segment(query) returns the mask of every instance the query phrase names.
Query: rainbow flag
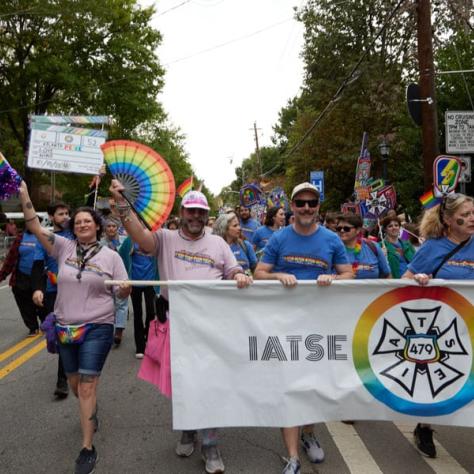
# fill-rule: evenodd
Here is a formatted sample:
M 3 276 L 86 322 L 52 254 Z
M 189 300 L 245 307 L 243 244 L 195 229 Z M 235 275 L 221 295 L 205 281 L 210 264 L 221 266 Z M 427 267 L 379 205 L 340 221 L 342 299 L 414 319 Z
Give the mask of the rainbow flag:
M 425 192 L 419 199 L 424 209 L 429 209 L 441 203 L 441 199 L 435 197 L 432 190 L 428 190 L 430 191 Z
M 191 176 L 191 177 L 182 182 L 176 190 L 177 194 L 182 198 L 188 191 L 192 190 L 193 186 L 193 176 Z

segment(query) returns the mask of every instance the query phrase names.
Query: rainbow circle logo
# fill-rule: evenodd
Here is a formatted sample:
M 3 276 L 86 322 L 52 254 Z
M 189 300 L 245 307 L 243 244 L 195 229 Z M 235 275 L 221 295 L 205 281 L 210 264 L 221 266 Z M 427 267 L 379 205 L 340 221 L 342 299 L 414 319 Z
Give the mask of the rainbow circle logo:
M 440 416 L 452 413 L 474 400 L 474 368 L 473 357 L 474 335 L 474 307 L 467 299 L 454 290 L 444 287 L 427 287 L 409 286 L 392 290 L 375 299 L 363 312 L 356 326 L 353 339 L 353 358 L 356 370 L 366 389 L 378 400 L 393 410 L 407 415 L 426 416 Z

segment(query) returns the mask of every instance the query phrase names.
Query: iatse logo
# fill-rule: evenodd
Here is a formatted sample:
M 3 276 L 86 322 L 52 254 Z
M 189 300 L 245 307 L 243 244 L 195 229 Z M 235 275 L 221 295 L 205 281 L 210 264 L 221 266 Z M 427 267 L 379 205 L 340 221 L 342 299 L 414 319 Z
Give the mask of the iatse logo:
M 443 318 L 438 318 L 442 306 L 438 306 L 430 309 L 412 309 L 405 307 L 401 307 L 402 314 L 397 318 L 384 318 L 382 333 L 375 348 L 372 353 L 371 361 L 375 365 L 375 359 L 383 356 L 385 368 L 379 372 L 379 376 L 383 377 L 395 382 L 404 394 L 408 394 L 411 399 L 424 398 L 429 394 L 432 400 L 436 400 L 442 393 L 466 375 L 469 370 L 471 359 L 469 354 L 465 347 L 469 344 L 469 340 L 462 342 L 459 330 L 459 324 L 463 326 L 462 334 L 466 334 L 464 324 L 455 315 L 447 313 Z M 418 388 L 423 390 L 423 396 L 419 392 Z
M 457 291 L 447 287 L 420 287 L 409 286 L 392 290 L 376 298 L 362 313 L 354 331 L 352 350 L 354 365 L 366 389 L 378 400 L 394 410 L 404 414 L 420 416 L 435 416 L 448 415 L 471 403 L 474 372 L 472 367 L 474 332 L 474 309 L 470 300 Z
M 249 348 L 249 361 L 265 361 L 276 360 L 281 362 L 305 360 L 313 362 L 319 361 L 325 358 L 328 360 L 347 360 L 347 350 L 346 345 L 347 339 L 347 335 L 329 335 L 325 336 L 318 334 L 310 334 L 305 336 L 301 335 L 271 336 L 263 337 L 249 336 L 248 340 Z

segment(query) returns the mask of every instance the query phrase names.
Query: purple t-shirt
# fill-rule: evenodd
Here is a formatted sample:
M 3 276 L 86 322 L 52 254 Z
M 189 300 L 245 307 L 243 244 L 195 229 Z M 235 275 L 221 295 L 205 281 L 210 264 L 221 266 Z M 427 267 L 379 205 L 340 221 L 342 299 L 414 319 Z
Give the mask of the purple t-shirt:
M 114 288 L 103 284 L 105 279 L 127 280 L 128 276 L 122 260 L 118 253 L 104 246 L 87 263 L 79 281 L 77 278 L 79 267 L 76 251 L 77 241 L 55 235 L 52 256 L 57 260 L 59 269 L 58 276 L 58 292 L 54 310 L 59 324 L 78 324 L 85 323 L 114 324 L 115 318 L 115 311 L 113 295 Z
M 187 239 L 180 231 L 171 231 L 167 229 L 161 229 L 155 232 L 155 248 L 158 261 L 160 280 L 213 280 L 230 279 L 236 270 L 243 271 L 237 262 L 227 242 L 219 236 L 204 232 L 202 236 L 196 240 Z M 164 286 L 161 290 L 163 296 L 168 300 L 168 289 Z

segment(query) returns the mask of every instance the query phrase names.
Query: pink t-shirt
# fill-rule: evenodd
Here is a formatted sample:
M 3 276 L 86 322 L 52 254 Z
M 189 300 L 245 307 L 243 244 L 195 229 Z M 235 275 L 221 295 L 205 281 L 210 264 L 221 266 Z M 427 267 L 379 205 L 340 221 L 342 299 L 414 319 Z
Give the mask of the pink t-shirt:
M 77 241 L 55 235 L 52 256 L 57 260 L 59 269 L 58 276 L 58 291 L 54 310 L 59 324 L 78 324 L 85 323 L 114 324 L 115 312 L 113 294 L 115 288 L 104 285 L 104 280 L 108 279 L 121 280 L 127 280 L 128 276 L 125 267 L 119 254 L 104 246 L 87 263 L 79 281 L 78 279 L 79 267 L 76 251 Z
M 180 231 L 171 231 L 167 229 L 161 229 L 155 232 L 155 248 L 158 261 L 160 280 L 218 280 L 231 278 L 236 270 L 244 271 L 238 264 L 229 246 L 223 238 L 204 232 L 201 238 L 194 240 L 187 239 Z M 160 289 L 164 298 L 168 299 L 168 290 L 165 286 Z

